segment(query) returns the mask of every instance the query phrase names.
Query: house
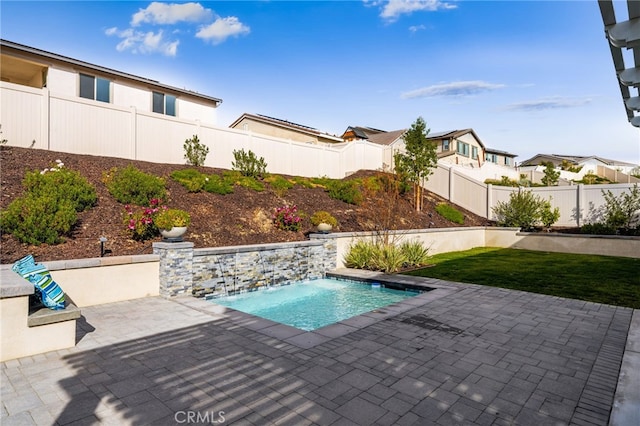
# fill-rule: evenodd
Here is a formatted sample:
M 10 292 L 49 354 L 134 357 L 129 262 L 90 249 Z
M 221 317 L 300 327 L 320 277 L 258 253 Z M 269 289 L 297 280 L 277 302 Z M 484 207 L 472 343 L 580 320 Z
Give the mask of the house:
M 157 81 L 119 71 L 5 40 L 0 40 L 1 81 L 9 84 L 38 89 L 46 89 L 50 95 L 78 98 L 94 103 L 105 103 L 116 107 L 133 108 L 143 112 L 150 112 L 187 120 L 197 120 L 205 123 L 216 124 L 217 118 L 216 109 L 223 101 L 217 98 L 163 84 Z M 3 125 L 7 121 L 3 115 Z
M 383 147 L 383 163 L 381 168 L 386 171 L 394 169 L 394 154 L 404 150 L 404 135 L 408 129 L 402 129 L 391 131 L 386 131 L 369 127 L 349 126 L 345 131 L 342 136 L 345 141 L 349 142 L 357 140 L 364 140 L 373 144 L 378 145 Z
M 312 127 L 307 126 L 280 119 L 258 114 L 252 114 L 244 113 L 229 126 L 230 128 L 253 132 L 279 138 L 286 139 L 298 142 L 314 143 L 341 143 L 345 141 L 342 138 L 322 132 Z
M 437 153 L 439 161 L 446 164 L 467 165 L 480 167 L 486 162 L 513 168 L 515 165 L 514 159 L 517 155 L 502 151 L 489 148 L 484 145 L 473 129 L 458 130 L 430 133 L 427 136 L 427 140 L 436 143 Z
M 584 169 L 586 171 L 597 175 L 599 166 L 629 174 L 633 169 L 638 168 L 637 164 L 608 159 L 597 156 L 581 156 L 571 155 L 549 154 L 538 154 L 520 163 L 520 167 L 537 166 L 551 162 L 557 168 L 568 165 Z
M 346 141 L 361 140 L 369 140 L 372 136 L 383 133 L 388 133 L 385 131 L 368 127 L 353 126 L 349 126 L 342 135 L 342 139 Z
M 585 175 L 596 175 L 607 179 L 612 182 L 629 183 L 639 183 L 640 179 L 636 177 L 640 172 L 640 165 L 608 159 L 596 156 L 584 156 L 549 154 L 538 154 L 522 162 L 518 168 L 522 171 L 529 171 L 534 170 L 541 172 L 545 168 L 543 164 L 552 163 L 560 172 L 560 178 L 569 181 L 579 181 L 583 179 Z
M 485 147 L 485 162 L 491 163 L 508 167 L 515 167 L 515 158 L 518 155 L 503 151 Z

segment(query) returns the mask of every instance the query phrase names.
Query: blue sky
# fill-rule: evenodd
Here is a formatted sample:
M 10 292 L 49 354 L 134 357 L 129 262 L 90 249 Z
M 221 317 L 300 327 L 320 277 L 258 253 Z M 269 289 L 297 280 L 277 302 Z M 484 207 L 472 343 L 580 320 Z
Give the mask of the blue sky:
M 627 123 L 597 1 L 462 1 L 414 0 L 166 2 L 98 1 L 1 1 L 1 38 L 224 99 L 218 111 L 218 124 L 226 127 L 244 112 L 262 114 L 303 124 L 338 135 L 350 125 L 367 126 L 390 131 L 408 127 L 421 115 L 432 132 L 473 128 L 486 146 L 515 153 L 519 162 L 539 153 L 594 155 L 640 164 L 640 131 Z M 616 4 L 619 22 L 625 15 L 624 3 Z

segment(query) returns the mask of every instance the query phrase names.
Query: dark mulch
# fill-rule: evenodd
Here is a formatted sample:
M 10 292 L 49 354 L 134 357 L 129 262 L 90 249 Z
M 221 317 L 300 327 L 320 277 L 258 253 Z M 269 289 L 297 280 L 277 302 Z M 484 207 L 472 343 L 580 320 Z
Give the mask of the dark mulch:
M 166 204 L 170 207 L 181 208 L 190 212 L 193 220 L 184 239 L 193 242 L 196 248 L 294 241 L 305 240 L 314 229 L 308 219 L 304 220 L 302 230 L 298 232 L 278 230 L 272 225 L 272 215 L 275 208 L 287 204 L 296 206 L 310 217 L 316 210 L 327 210 L 339 220 L 337 231 L 359 231 L 376 229 L 380 224 L 380 214 L 371 207 L 375 200 L 369 200 L 358 207 L 330 198 L 322 188 L 305 188 L 297 186 L 280 195 L 268 187 L 263 193 L 236 186 L 233 194 L 191 193 L 168 177 L 172 171 L 189 167 L 184 165 L 162 164 L 116 158 L 72 154 L 33 149 L 3 146 L 0 150 L 1 195 L 0 208 L 6 208 L 10 202 L 23 193 L 22 180 L 26 172 L 50 167 L 59 159 L 68 168 L 80 171 L 96 188 L 98 195 L 97 206 L 79 214 L 79 223 L 62 244 L 33 246 L 18 242 L 13 236 L 3 233 L 1 237 L 0 263 L 11 263 L 29 253 L 41 261 L 98 257 L 100 253 L 100 237 L 107 237 L 106 248 L 115 256 L 151 253 L 153 241 L 139 242 L 132 239 L 123 223 L 123 206 L 110 195 L 102 181 L 103 173 L 114 167 L 125 167 L 131 163 L 141 170 L 165 178 L 169 195 Z M 423 211 L 418 213 L 412 208 L 410 195 L 396 202 L 396 229 L 442 228 L 460 226 L 441 217 L 434 210 L 435 206 L 445 200 L 427 191 Z M 465 215 L 465 226 L 489 225 L 486 219 L 459 208 Z M 201 167 L 201 171 L 208 173 L 219 173 L 223 170 Z M 361 171 L 356 176 L 366 176 L 377 172 Z

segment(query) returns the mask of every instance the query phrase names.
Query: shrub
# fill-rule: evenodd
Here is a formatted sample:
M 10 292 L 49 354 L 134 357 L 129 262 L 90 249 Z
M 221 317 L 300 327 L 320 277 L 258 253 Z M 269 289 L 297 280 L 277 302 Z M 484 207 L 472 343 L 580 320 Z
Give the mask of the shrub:
M 407 258 L 399 247 L 391 244 L 387 245 L 383 244 L 378 244 L 376 247 L 374 262 L 375 269 L 387 273 L 391 273 L 396 272 L 407 262 Z
M 77 172 L 65 168 L 63 163 L 57 159 L 57 164 L 52 168 L 39 171 L 28 172 L 23 180 L 23 185 L 26 190 L 25 194 L 11 202 L 7 208 L 0 213 L 0 228 L 4 232 L 12 234 L 21 242 L 37 245 L 42 243 L 56 244 L 62 241 L 62 236 L 69 233 L 77 221 L 77 213 L 93 206 L 98 199 L 95 190 L 88 181 Z
M 494 179 L 485 179 L 484 183 L 486 184 L 490 184 L 498 186 L 502 186 L 517 187 L 519 186 L 519 182 L 515 180 L 513 180 L 506 176 L 502 176 L 500 180 Z
M 372 242 L 361 240 L 357 240 L 356 242 L 352 243 L 347 252 L 344 256 L 343 261 L 346 267 L 360 269 L 374 269 L 373 266 L 375 255 L 376 245 Z
M 589 223 L 584 225 L 580 228 L 580 232 L 583 234 L 608 235 L 616 235 L 616 229 L 609 225 L 602 223 Z
M 150 202 L 148 207 L 136 207 L 129 205 L 125 205 L 125 211 L 123 220 L 135 240 L 144 241 L 153 238 L 159 234 L 158 228 L 154 220 L 161 208 L 159 199 L 152 199 Z
M 258 158 L 250 149 L 247 153 L 243 149 L 239 150 L 234 150 L 233 153 L 235 161 L 232 164 L 232 169 L 240 172 L 244 176 L 256 178 L 261 178 L 266 172 L 267 165 L 263 157 Z
M 547 162 L 542 164 L 545 165 L 544 176 L 541 180 L 543 185 L 548 186 L 553 186 L 557 185 L 560 176 L 560 172 L 556 170 L 555 165 L 551 162 Z
M 263 179 L 269 183 L 271 187 L 279 196 L 283 196 L 286 192 L 294 186 L 294 183 L 285 178 L 280 175 L 271 175 Z
M 200 166 L 204 165 L 204 163 L 209 152 L 209 148 L 205 145 L 200 142 L 197 135 L 193 135 L 192 139 L 186 139 L 183 146 L 185 152 L 184 157 L 189 165 Z
M 195 193 L 202 191 L 204 189 L 207 178 L 207 176 L 201 173 L 195 169 L 185 169 L 181 170 L 177 170 L 171 173 L 171 178 L 182 185 L 184 187 L 190 192 Z
M 316 211 L 311 217 L 311 223 L 316 226 L 321 223 L 325 223 L 330 225 L 334 227 L 338 225 L 338 220 L 326 211 Z
M 218 175 L 213 174 L 205 178 L 204 186 L 204 190 L 208 192 L 223 195 L 229 194 L 234 192 L 233 185 L 233 181 L 222 177 Z
M 551 226 L 559 217 L 559 208 L 551 210 L 550 202 L 543 200 L 538 196 L 529 191 L 518 191 L 510 194 L 509 202 L 500 202 L 492 209 L 495 215 L 499 226 L 514 227 L 519 227 L 523 230 L 531 230 L 541 223 L 544 214 L 545 220 L 545 226 Z
M 605 200 L 604 209 L 604 223 L 608 226 L 614 229 L 622 228 L 626 230 L 637 227 L 638 221 L 638 216 L 640 213 L 640 190 L 635 183 L 628 193 L 626 191 L 616 196 L 609 190 L 605 191 L 601 191 Z
M 439 215 L 448 220 L 455 223 L 462 224 L 464 223 L 464 217 L 463 213 L 459 211 L 452 206 L 445 203 L 441 203 L 436 206 L 436 211 Z
M 364 198 L 357 181 L 353 180 L 344 181 L 338 180 L 330 180 L 328 186 L 328 195 L 332 198 L 351 204 L 356 205 L 361 204 Z
M 406 241 L 400 244 L 400 250 L 404 256 L 406 260 L 404 266 L 413 267 L 423 266 L 429 263 L 429 248 L 424 246 L 424 243 L 417 240 L 412 241 Z
M 152 199 L 162 199 L 166 198 L 165 181 L 161 178 L 142 172 L 132 165 L 130 165 L 122 169 L 114 168 L 104 174 L 103 180 L 112 196 L 119 202 L 125 204 L 144 205 L 148 205 Z
M 158 229 L 170 230 L 173 227 L 185 227 L 189 225 L 191 221 L 190 215 L 187 211 L 179 209 L 165 208 L 161 208 L 154 219 L 154 221 Z
M 291 231 L 299 231 L 301 226 L 301 222 L 302 220 L 297 211 L 297 206 L 285 206 L 277 208 L 275 211 L 273 218 L 274 223 L 278 229 L 286 230 Z

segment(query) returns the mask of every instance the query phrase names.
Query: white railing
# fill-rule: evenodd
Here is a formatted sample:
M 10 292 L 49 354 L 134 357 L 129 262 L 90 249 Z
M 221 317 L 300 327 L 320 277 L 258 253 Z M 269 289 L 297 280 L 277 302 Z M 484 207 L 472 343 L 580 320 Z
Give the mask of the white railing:
M 245 149 L 265 158 L 269 172 L 296 176 L 341 178 L 362 169 L 377 170 L 389 164 L 392 155 L 391 148 L 360 140 L 341 144 L 304 143 L 147 112 L 84 99 L 53 94 L 47 89 L 36 89 L 0 81 L 0 122 L 3 134 L 9 145 L 80 154 L 87 154 L 163 163 L 184 164 L 183 142 L 195 134 L 210 150 L 204 165 L 217 168 L 230 169 L 234 150 Z M 491 169 L 471 175 L 463 168 L 439 163 L 424 186 L 429 190 L 478 215 L 493 219 L 492 209 L 500 202 L 508 201 L 510 193 L 518 189 L 484 184 L 480 179 L 487 173 L 496 175 L 502 171 Z M 604 203 L 601 190 L 610 190 L 616 195 L 629 189 L 633 184 L 615 184 L 590 186 L 578 185 L 530 189 L 542 197 L 551 199 L 552 207 L 560 207 L 561 215 L 557 226 L 580 226 Z

